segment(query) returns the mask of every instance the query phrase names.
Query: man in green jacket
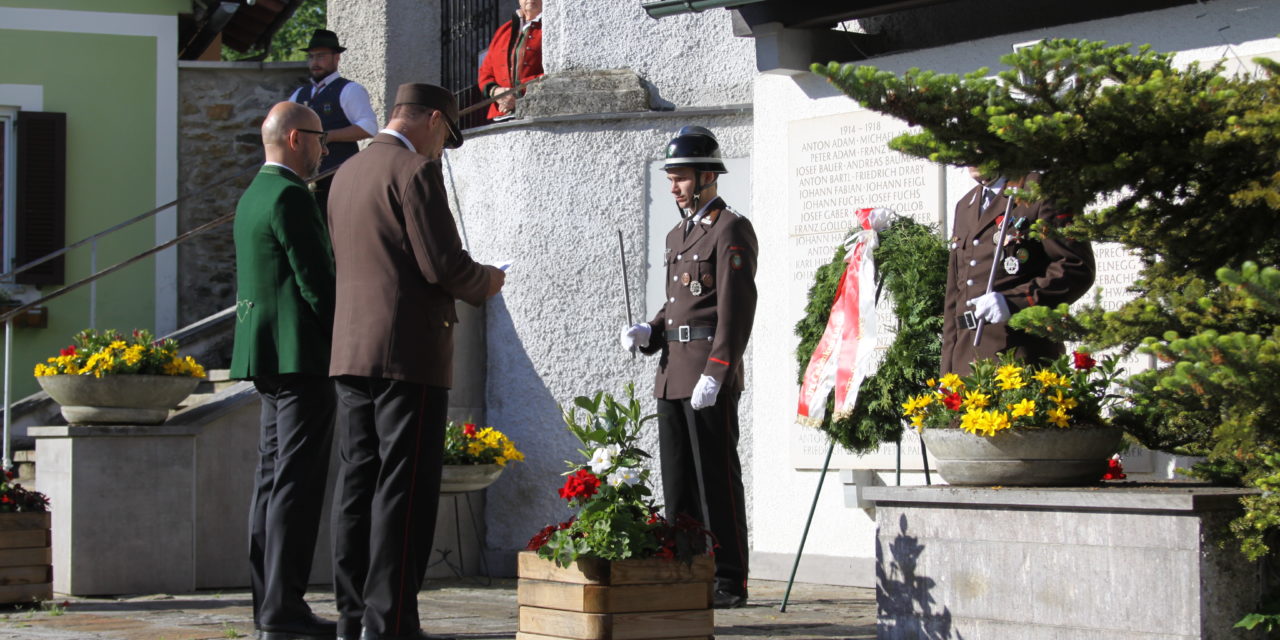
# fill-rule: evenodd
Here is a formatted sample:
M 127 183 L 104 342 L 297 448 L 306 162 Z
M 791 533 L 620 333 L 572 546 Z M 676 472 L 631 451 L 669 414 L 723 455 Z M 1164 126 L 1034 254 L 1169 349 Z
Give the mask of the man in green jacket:
M 302 177 L 313 175 L 326 151 L 319 116 L 303 105 L 286 102 L 273 106 L 261 127 L 266 162 L 238 203 L 234 228 L 237 274 L 237 319 L 231 373 L 232 378 L 253 380 L 262 404 L 259 455 L 250 512 L 250 559 L 255 623 L 263 640 L 335 638 L 336 624 L 316 617 L 304 601 L 320 520 L 332 439 L 335 395 L 328 373 L 335 290 L 333 252 L 320 212 Z

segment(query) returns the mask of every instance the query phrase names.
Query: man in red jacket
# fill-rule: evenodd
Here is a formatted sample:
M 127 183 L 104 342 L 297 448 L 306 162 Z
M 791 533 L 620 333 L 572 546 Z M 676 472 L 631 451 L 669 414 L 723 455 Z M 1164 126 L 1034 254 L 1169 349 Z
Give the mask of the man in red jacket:
M 494 36 L 479 70 L 478 86 L 487 98 L 513 88 L 517 82 L 522 84 L 543 74 L 541 44 L 542 40 L 541 17 L 543 0 L 520 0 L 520 7 L 513 18 L 499 27 Z M 491 104 L 487 117 L 491 120 L 499 120 L 513 117 L 517 93 L 509 93 Z

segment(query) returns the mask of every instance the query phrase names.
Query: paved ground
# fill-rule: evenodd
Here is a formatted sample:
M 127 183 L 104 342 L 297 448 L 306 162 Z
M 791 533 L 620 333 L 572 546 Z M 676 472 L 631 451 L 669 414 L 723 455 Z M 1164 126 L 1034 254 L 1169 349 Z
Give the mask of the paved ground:
M 30 640 L 194 640 L 253 637 L 250 594 L 245 590 L 172 595 L 149 595 L 115 598 L 69 598 L 39 609 L 0 608 L 0 638 Z M 721 640 L 755 640 L 766 638 L 819 639 L 875 639 L 875 598 L 873 589 L 800 584 L 793 587 L 786 614 L 778 611 L 786 585 L 782 582 L 752 581 L 752 600 L 746 608 L 716 612 L 716 639 Z M 489 587 L 463 579 L 429 581 L 419 600 L 426 630 L 467 639 L 502 639 L 515 637 L 517 608 L 515 580 L 495 579 Z M 317 613 L 333 619 L 332 598 L 323 590 L 308 598 Z

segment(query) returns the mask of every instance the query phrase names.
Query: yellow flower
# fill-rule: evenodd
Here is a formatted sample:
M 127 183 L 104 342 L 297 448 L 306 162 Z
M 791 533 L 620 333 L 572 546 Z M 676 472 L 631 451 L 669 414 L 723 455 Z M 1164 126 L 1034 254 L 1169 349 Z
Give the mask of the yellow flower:
M 1072 409 L 1076 407 L 1078 403 L 1076 399 L 1068 396 L 1065 396 L 1061 390 L 1059 390 L 1051 397 L 1051 401 L 1055 403 L 1060 409 Z
M 927 379 L 925 384 L 927 388 L 932 389 L 936 388 L 937 383 L 934 378 Z
M 1008 414 L 998 411 L 990 411 L 986 413 L 985 420 L 984 420 L 987 431 L 987 435 L 994 435 L 1000 431 L 1010 428 L 1011 424 Z
M 125 349 L 123 356 L 123 360 L 127 366 L 135 366 L 140 362 L 143 356 L 144 350 L 143 346 L 135 344 Z
M 923 430 L 923 422 L 924 416 L 921 414 L 917 414 L 910 417 L 910 422 L 912 426 L 916 427 L 918 433 Z
M 1036 403 L 1031 399 L 1027 398 L 1009 406 L 1012 418 L 1024 417 L 1022 416 L 1030 417 L 1034 416 Z
M 1047 415 L 1050 423 L 1062 428 L 1065 428 L 1069 426 L 1069 415 L 1065 409 L 1061 407 L 1059 407 L 1048 410 Z
M 1011 365 L 1004 365 L 997 370 L 996 379 L 1000 384 L 1001 390 L 1015 390 L 1024 387 L 1025 383 L 1021 375 L 1023 368 Z
M 969 433 L 977 434 L 982 426 L 982 421 L 984 416 L 984 412 L 978 409 L 971 409 L 962 415 L 960 424 L 960 428 Z
M 920 394 L 920 395 L 909 397 L 907 401 L 902 404 L 905 417 L 912 417 L 917 415 L 921 412 L 919 410 L 928 406 L 934 400 L 930 394 Z
M 121 340 L 116 340 L 111 342 L 107 348 L 107 351 L 121 351 L 125 350 L 127 346 L 125 342 Z
M 1054 385 L 1056 381 L 1057 375 L 1053 372 L 1046 369 L 1042 369 L 1033 375 L 1033 379 L 1041 383 L 1043 389 Z
M 940 384 L 942 387 L 952 391 L 960 391 L 964 388 L 964 384 L 961 378 L 957 375 L 953 373 L 948 373 L 941 379 Z
M 980 391 L 973 391 L 967 392 L 962 406 L 968 409 L 982 409 L 988 407 L 990 396 Z

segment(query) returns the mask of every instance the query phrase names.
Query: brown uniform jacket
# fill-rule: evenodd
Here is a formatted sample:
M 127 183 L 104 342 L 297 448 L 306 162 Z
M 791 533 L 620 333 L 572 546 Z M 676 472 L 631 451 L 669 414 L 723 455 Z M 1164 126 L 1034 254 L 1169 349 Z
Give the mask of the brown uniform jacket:
M 682 219 L 667 235 L 665 261 L 667 301 L 649 323 L 652 331 L 649 343 L 642 351 L 648 354 L 662 351 L 654 391 L 654 397 L 671 400 L 689 398 L 701 374 L 711 376 L 720 384 L 720 393 L 734 393 L 743 390 L 743 355 L 752 330 L 757 297 L 754 280 L 759 245 L 750 221 L 728 208 L 720 198 L 712 202 L 703 218 L 685 235 L 686 222 Z M 714 335 L 681 342 L 676 335 L 668 339 L 667 332 L 678 332 L 681 326 L 714 330 Z
M 973 347 L 974 331 L 967 328 L 963 318 L 967 301 L 985 294 L 999 231 L 998 219 L 1005 214 L 1007 196 L 997 195 L 985 210 L 981 210 L 982 186 L 976 186 L 957 203 L 951 239 L 945 301 L 941 373 L 969 374 L 971 362 L 1012 349 L 1025 360 L 1050 359 L 1063 353 L 1063 344 L 1010 329 L 1006 324 L 984 324 L 982 339 L 978 347 Z M 1044 219 L 1054 228 L 1069 221 L 1071 214 L 1062 212 L 1043 202 L 1027 203 L 1015 200 L 1010 212 L 1011 223 L 1008 227 L 1002 258 L 1014 258 L 1016 265 L 1003 261 L 997 267 L 993 290 L 1005 296 L 1011 314 L 1036 304 L 1054 306 L 1075 301 L 1093 284 L 1095 269 L 1093 254 L 1089 244 L 1051 235 L 1038 242 L 1027 237 L 1029 228 L 1037 219 Z
M 336 267 L 336 300 L 330 374 L 394 379 L 447 388 L 452 381 L 453 326 L 456 322 L 455 298 L 478 306 L 483 302 L 489 287 L 489 274 L 463 250 L 447 200 L 440 164 L 412 152 L 396 137 L 381 132 L 366 149 L 344 163 L 335 176 L 330 193 L 328 216 Z

